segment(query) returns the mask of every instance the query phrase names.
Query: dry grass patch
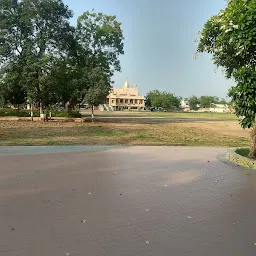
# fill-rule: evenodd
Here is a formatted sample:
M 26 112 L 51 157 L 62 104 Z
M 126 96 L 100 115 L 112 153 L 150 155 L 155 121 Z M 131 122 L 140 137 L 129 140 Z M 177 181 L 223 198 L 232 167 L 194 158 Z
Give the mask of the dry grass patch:
M 248 142 L 248 134 L 239 127 L 239 125 L 231 122 L 224 121 L 216 123 L 201 122 L 199 123 L 172 123 L 144 124 L 98 123 L 95 125 L 84 123 L 67 123 L 47 122 L 43 123 L 35 122 L 8 122 L 4 121 L 0 123 L 0 146 L 9 145 L 73 145 L 77 144 L 88 145 L 175 145 L 198 146 L 236 147 L 240 147 L 247 146 Z
M 159 117 L 160 118 L 184 118 L 189 119 L 187 118 L 196 119 L 200 119 L 200 118 L 212 120 L 235 120 L 239 119 L 234 114 L 226 113 L 219 113 L 197 112 L 160 112 L 140 111 L 141 112 L 133 111 L 113 111 L 115 112 L 109 111 L 110 112 L 95 111 L 95 115 L 97 116 L 106 117 L 126 117 L 133 118 L 131 117 L 147 118 L 145 117 L 155 118 Z M 87 110 L 81 113 L 85 116 L 91 116 L 91 112 Z

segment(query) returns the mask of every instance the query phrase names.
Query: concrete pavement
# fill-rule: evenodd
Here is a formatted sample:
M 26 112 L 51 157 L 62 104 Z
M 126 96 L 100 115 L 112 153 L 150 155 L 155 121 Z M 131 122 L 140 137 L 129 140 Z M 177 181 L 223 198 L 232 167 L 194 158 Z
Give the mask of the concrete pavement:
M 207 256 L 225 255 L 239 256 L 243 255 L 252 256 L 256 255 L 256 195 L 256 174 L 246 175 L 240 168 L 224 164 L 216 159 L 225 149 L 176 147 L 126 147 L 79 152 L 66 152 L 32 155 L 28 153 L 22 155 L 9 153 L 0 156 L 0 256 L 55 256 L 59 255 L 122 256 L 168 256 L 172 255 Z

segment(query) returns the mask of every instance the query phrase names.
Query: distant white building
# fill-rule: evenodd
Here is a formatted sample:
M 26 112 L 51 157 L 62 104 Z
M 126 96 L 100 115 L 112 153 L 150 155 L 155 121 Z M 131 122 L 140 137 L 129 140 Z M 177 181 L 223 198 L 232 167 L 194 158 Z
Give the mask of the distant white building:
M 211 108 L 210 109 L 209 108 L 210 112 L 223 113 L 229 113 L 233 112 L 233 109 L 231 108 L 226 104 L 212 104 Z
M 189 101 L 187 100 L 182 100 L 181 102 L 181 106 L 180 104 L 181 108 L 185 109 L 189 108 Z

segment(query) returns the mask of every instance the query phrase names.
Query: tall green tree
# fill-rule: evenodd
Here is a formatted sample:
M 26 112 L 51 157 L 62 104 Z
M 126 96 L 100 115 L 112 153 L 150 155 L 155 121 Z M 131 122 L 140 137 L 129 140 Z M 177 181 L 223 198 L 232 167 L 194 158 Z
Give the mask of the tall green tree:
M 198 110 L 198 106 L 200 102 L 198 97 L 194 96 L 190 97 L 188 100 L 190 109 L 193 110 Z
M 173 107 L 179 107 L 180 105 L 181 98 L 180 100 L 180 98 L 175 96 L 174 94 L 173 94 L 165 91 L 161 93 L 162 101 L 162 107 L 165 109 L 169 109 Z
M 146 99 L 147 97 L 147 101 L 150 102 L 151 106 L 155 108 L 161 108 L 168 109 L 174 107 L 179 107 L 180 105 L 180 101 L 181 99 L 173 94 L 165 91 L 162 92 L 158 90 L 153 90 L 148 93 Z
M 150 98 L 148 94 L 147 94 L 145 98 L 145 106 L 148 107 L 152 107 L 151 99 Z
M 148 100 L 151 102 L 151 106 L 155 108 L 157 108 L 162 107 L 162 103 L 161 92 L 158 90 L 152 90 L 154 91 L 150 91 L 147 95 Z
M 52 64 L 54 58 L 58 58 L 68 55 L 70 50 L 75 44 L 73 36 L 74 29 L 69 25 L 69 20 L 72 16 L 72 13 L 66 5 L 60 0 L 24 0 L 20 1 L 14 0 L 4 0 L 0 2 L 0 58 L 1 64 L 0 68 L 4 69 L 5 74 L 10 70 L 9 66 L 14 64 L 19 66 L 21 70 L 20 75 L 20 81 L 22 81 L 24 89 L 29 100 L 40 103 L 40 109 L 42 112 L 43 105 L 47 104 L 48 94 L 52 89 L 49 82 L 51 71 L 54 67 Z
M 209 108 L 214 104 L 218 103 L 219 100 L 218 97 L 212 96 L 201 96 L 199 99 L 200 107 L 203 108 Z
M 256 132 L 255 125 L 256 103 L 256 53 L 255 49 L 256 45 L 256 34 L 255 30 L 256 24 L 256 0 L 229 0 L 226 9 L 222 10 L 216 15 L 212 16 L 205 24 L 200 37 L 198 48 L 198 52 L 206 52 L 211 54 L 215 64 L 223 69 L 227 78 L 232 78 L 236 83 L 230 91 L 229 94 L 234 104 L 236 113 L 240 117 L 240 123 L 243 128 L 253 128 L 251 135 L 252 140 L 251 143 L 250 157 L 255 158 L 256 156 Z
M 18 107 L 26 102 L 26 92 L 23 87 L 23 85 L 21 79 L 21 75 L 22 69 L 18 66 L 20 65 L 12 64 L 14 65 L 9 65 L 8 73 L 7 71 L 3 76 L 1 80 L 0 87 L 0 94 L 4 103 L 8 103 Z
M 84 103 L 88 104 L 91 106 L 92 114 L 92 121 L 94 124 L 94 107 L 99 105 L 105 103 L 105 100 L 110 91 L 110 87 L 108 81 L 108 77 L 102 72 L 101 68 L 95 68 L 89 73 L 87 83 L 90 85 L 88 90 L 87 90 L 85 94 Z
M 68 21 L 73 15 L 71 10 L 60 0 L 1 0 L 0 8 L 0 97 L 12 103 L 28 101 L 32 104 L 40 105 L 41 114 L 44 107 L 50 107 L 57 103 L 64 104 L 68 101 L 72 105 L 82 102 L 84 98 L 100 87 L 105 95 L 109 90 L 112 83 L 112 77 L 115 71 L 121 71 L 119 57 L 123 53 L 123 33 L 121 27 L 115 16 L 106 15 L 102 13 L 86 12 L 78 18 L 77 27 L 73 28 Z
M 111 85 L 112 81 L 111 79 L 115 71 L 120 72 L 121 70 L 119 56 L 124 53 L 123 47 L 124 47 L 123 39 L 124 41 L 123 33 L 121 28 L 121 24 L 116 20 L 116 16 L 106 15 L 102 13 L 96 13 L 93 11 L 91 12 L 86 12 L 78 18 L 76 30 L 76 39 L 78 47 L 77 52 L 78 68 L 80 68 L 80 79 L 82 80 L 81 84 L 82 88 L 79 89 L 83 92 L 89 88 L 87 83 L 86 85 L 84 82 L 90 71 L 96 68 L 100 68 L 101 71 L 107 79 L 108 84 Z

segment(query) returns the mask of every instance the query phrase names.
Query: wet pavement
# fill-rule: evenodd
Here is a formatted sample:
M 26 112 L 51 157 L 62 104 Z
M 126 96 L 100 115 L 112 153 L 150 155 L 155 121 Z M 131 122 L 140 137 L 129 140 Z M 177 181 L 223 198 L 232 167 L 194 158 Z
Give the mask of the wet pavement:
M 56 150 L 47 154 L 26 155 L 12 154 L 3 155 L 4 149 L 2 148 L 0 159 L 0 256 L 71 256 L 75 255 L 108 256 L 167 256 L 171 255 L 208 256 L 225 255 L 239 256 L 243 255 L 250 256 L 256 255 L 256 173 L 249 174 L 237 167 L 225 164 L 216 159 L 218 155 L 226 151 L 222 149 L 177 147 L 124 147 L 122 148 L 104 148 L 104 150 L 85 150 L 81 152 L 65 152 Z

